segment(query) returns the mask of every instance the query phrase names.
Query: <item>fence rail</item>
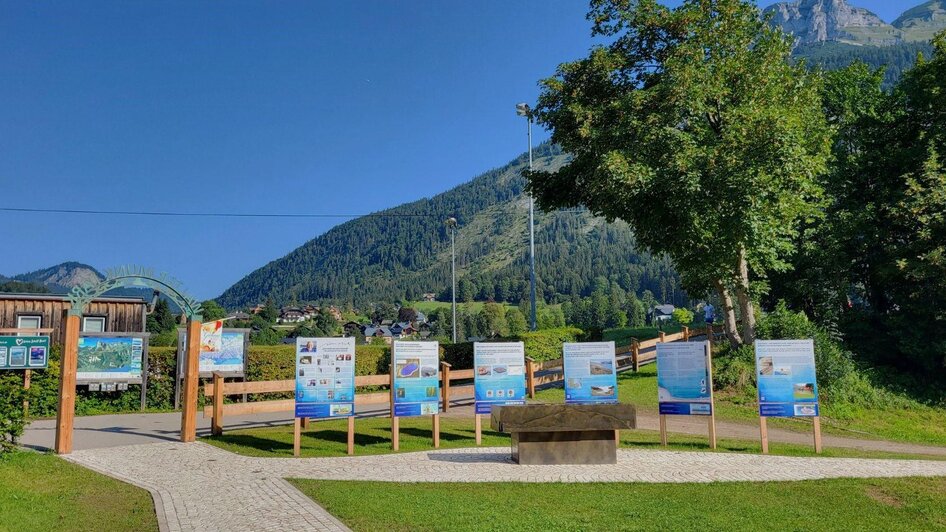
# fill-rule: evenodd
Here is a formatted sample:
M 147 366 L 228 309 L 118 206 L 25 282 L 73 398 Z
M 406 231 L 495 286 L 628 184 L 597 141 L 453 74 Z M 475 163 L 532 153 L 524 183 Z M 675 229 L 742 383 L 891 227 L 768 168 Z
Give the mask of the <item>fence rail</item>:
M 203 386 L 203 395 L 212 399 L 210 404 L 204 407 L 202 415 L 211 417 L 211 430 L 214 435 L 222 434 L 225 416 L 295 411 L 295 399 L 284 399 L 226 404 L 224 396 L 237 395 L 294 392 L 296 380 L 259 381 L 251 382 L 225 382 L 222 374 L 214 373 L 212 382 Z M 685 327 L 682 332 L 671 334 L 658 333 L 660 337 L 643 341 L 633 339 L 629 345 L 616 347 L 615 351 L 618 371 L 630 369 L 636 372 L 643 365 L 656 361 L 656 345 L 663 342 L 687 341 L 693 336 L 710 335 L 714 337 L 722 331 L 722 326 L 708 327 L 691 330 Z M 538 362 L 526 356 L 526 387 L 528 396 L 534 399 L 536 387 L 562 381 L 564 377 L 563 358 Z M 449 411 L 451 399 L 471 396 L 474 388 L 472 384 L 453 386 L 453 381 L 470 381 L 474 379 L 474 369 L 453 370 L 449 363 L 441 362 L 441 401 L 443 411 Z M 386 391 L 355 394 L 355 405 L 390 405 L 391 392 Z M 355 388 L 391 386 L 391 374 L 355 376 Z

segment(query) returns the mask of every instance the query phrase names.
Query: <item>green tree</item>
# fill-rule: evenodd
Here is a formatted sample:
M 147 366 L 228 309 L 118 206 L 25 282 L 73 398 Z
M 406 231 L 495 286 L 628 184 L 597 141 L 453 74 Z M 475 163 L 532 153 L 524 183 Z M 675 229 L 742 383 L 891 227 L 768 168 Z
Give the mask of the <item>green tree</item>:
M 371 314 L 371 320 L 375 323 L 379 323 L 385 320 L 395 320 L 398 314 L 398 310 L 392 303 L 383 302 L 376 305 L 375 306 Z
M 643 305 L 639 299 L 633 293 L 628 296 L 626 304 L 627 323 L 630 327 L 639 328 L 646 326 L 646 312 Z
M 672 318 L 674 322 L 680 325 L 685 326 L 689 326 L 693 322 L 694 316 L 693 312 L 685 308 L 680 307 L 675 309 L 672 313 Z
M 201 303 L 202 315 L 202 319 L 205 321 L 214 321 L 226 317 L 226 312 L 215 300 L 208 300 Z
M 735 0 L 687 0 L 672 10 L 653 0 L 594 0 L 588 18 L 594 22 L 593 34 L 607 39 L 609 44 L 595 46 L 588 58 L 559 66 L 555 76 L 545 80 L 535 115 L 539 122 L 553 130 L 552 139 L 574 158 L 556 173 L 538 171 L 529 174 L 529 187 L 544 209 L 583 205 L 610 220 L 623 219 L 633 227 L 637 241 L 656 253 L 667 253 L 680 271 L 685 290 L 693 294 L 716 291 L 724 303 L 728 337 L 733 344 L 751 343 L 755 336 L 753 287 L 771 271 L 785 270 L 800 222 L 818 216 L 822 190 L 815 178 L 824 172 L 829 153 L 830 132 L 821 109 L 818 75 L 790 62 L 791 38 L 767 25 L 753 3 Z M 732 310 L 734 298 L 740 306 L 743 327 L 740 337 Z
M 402 322 L 413 322 L 417 320 L 417 312 L 414 308 L 402 306 L 398 311 L 397 321 Z
M 270 297 L 266 302 L 263 308 L 259 314 L 266 322 L 271 324 L 276 322 L 280 315 L 280 311 L 273 300 Z
M 479 314 L 479 327 L 482 334 L 488 337 L 499 337 L 508 335 L 509 333 L 506 317 L 506 312 L 503 305 L 493 302 L 486 302 L 483 306 Z
M 155 305 L 153 312 L 147 318 L 147 323 L 146 327 L 148 332 L 156 335 L 165 332 L 172 331 L 176 328 L 177 320 L 171 311 L 167 299 L 159 298 Z
M 457 300 L 464 302 L 472 302 L 474 298 L 474 288 L 472 284 L 466 278 L 460 279 L 457 283 Z
M 525 318 L 520 310 L 515 307 L 511 307 L 506 310 L 506 320 L 510 337 L 511 336 L 517 336 L 527 331 L 528 331 L 528 325 Z

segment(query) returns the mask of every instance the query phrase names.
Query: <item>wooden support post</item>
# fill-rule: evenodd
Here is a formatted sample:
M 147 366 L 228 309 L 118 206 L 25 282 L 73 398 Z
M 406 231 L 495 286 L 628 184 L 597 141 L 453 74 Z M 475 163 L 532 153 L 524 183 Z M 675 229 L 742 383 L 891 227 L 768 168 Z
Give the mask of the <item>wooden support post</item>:
M 395 416 L 391 419 L 392 445 L 392 450 L 397 451 L 399 450 L 399 418 Z
M 347 451 L 348 455 L 354 455 L 355 418 L 354 414 L 348 417 L 348 428 Z
M 640 362 L 639 364 L 640 356 L 640 349 L 638 340 L 634 339 L 632 341 L 632 368 L 634 372 L 638 372 L 640 367 Z
M 710 448 L 714 450 L 717 448 L 717 441 L 715 417 L 716 409 L 715 404 L 713 386 L 714 388 L 713 379 L 712 350 L 710 345 L 707 341 L 706 346 L 707 370 L 708 386 L 711 410 L 708 422 L 708 429 Z
M 525 357 L 526 369 L 526 379 L 527 393 L 530 400 L 535 398 L 535 360 L 529 357 Z
M 761 440 L 762 454 L 768 454 L 769 450 L 769 446 L 767 428 L 767 421 L 765 417 L 760 416 L 760 434 Z
M 667 427 L 667 416 L 663 414 L 659 414 L 659 420 L 660 442 L 662 446 L 668 446 Z
M 293 451 L 293 456 L 299 457 L 301 453 L 301 419 L 295 416 L 294 421 Z
M 710 352 L 712 352 L 714 337 L 712 327 L 711 325 L 707 327 L 707 332 L 706 336 L 709 347 Z
M 449 409 L 450 393 L 450 372 L 451 364 L 445 362 L 441 362 L 442 393 L 442 402 L 443 406 L 442 410 L 446 413 Z
M 223 431 L 223 419 L 224 393 L 224 378 L 221 373 L 215 371 L 213 374 L 213 385 L 214 389 L 213 394 L 212 417 L 211 422 L 211 434 L 217 436 L 222 435 Z
M 433 414 L 432 419 L 433 445 L 435 449 L 440 447 L 440 414 Z
M 684 326 L 683 329 L 683 340 L 688 342 L 690 337 L 690 331 L 688 326 Z
M 31 376 L 32 370 L 27 369 L 24 371 L 23 388 L 24 391 L 28 392 L 31 386 Z M 29 414 L 29 409 L 30 403 L 28 398 L 23 400 L 23 412 L 24 418 L 28 418 Z
M 301 425 L 303 429 L 307 429 L 309 428 L 310 418 L 306 417 L 302 417 L 304 418 L 301 418 Z
M 615 430 L 615 443 L 617 447 L 620 447 L 620 432 L 619 430 Z
M 663 343 L 664 341 L 665 343 L 665 333 L 664 331 L 660 331 L 658 332 L 659 342 Z
M 814 416 L 813 419 L 814 441 L 814 447 L 817 454 L 822 454 L 822 442 L 821 431 L 820 416 Z
M 201 323 L 197 320 L 189 320 L 187 327 L 187 339 L 183 393 L 183 404 L 181 434 L 180 438 L 182 442 L 193 442 L 196 438 L 196 419 L 199 379 L 199 357 L 201 338 Z
M 57 424 L 55 442 L 55 449 L 58 454 L 69 454 L 72 450 L 75 407 L 77 362 L 80 324 L 80 316 L 71 314 L 66 317 L 61 363 L 59 397 L 57 411 Z
M 481 414 L 475 414 L 475 443 L 477 446 L 481 445 L 482 435 L 482 425 Z

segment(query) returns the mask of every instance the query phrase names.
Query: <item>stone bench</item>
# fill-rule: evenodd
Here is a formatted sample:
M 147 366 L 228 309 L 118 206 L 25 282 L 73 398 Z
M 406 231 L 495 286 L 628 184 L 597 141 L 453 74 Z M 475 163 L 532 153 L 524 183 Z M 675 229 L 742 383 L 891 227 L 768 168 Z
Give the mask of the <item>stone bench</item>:
M 617 404 L 586 405 L 548 404 L 530 404 L 511 406 L 493 406 L 491 413 L 491 427 L 496 431 L 511 433 L 512 459 L 522 465 L 573 464 L 616 464 L 617 430 L 636 428 L 636 412 L 633 405 Z

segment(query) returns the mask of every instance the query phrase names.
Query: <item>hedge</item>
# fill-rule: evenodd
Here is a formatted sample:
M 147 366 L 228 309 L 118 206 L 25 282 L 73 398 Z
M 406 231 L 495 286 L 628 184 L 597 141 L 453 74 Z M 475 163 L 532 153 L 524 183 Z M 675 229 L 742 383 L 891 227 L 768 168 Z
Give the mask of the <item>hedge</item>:
M 148 351 L 149 355 L 147 405 L 150 411 L 171 411 L 174 403 L 174 374 L 176 367 L 176 347 L 151 346 Z M 247 365 L 246 380 L 251 381 L 288 380 L 293 378 L 295 363 L 293 345 L 249 346 L 247 353 Z M 59 376 L 60 346 L 54 345 L 51 351 L 48 370 L 33 370 L 29 394 L 31 417 L 52 417 L 56 415 Z M 138 411 L 140 406 L 140 386 L 130 385 L 126 392 L 89 392 L 86 386 L 77 388 L 76 415 L 87 415 Z M 526 355 L 538 361 L 561 358 L 561 343 L 579 340 L 582 330 L 575 328 L 558 328 L 525 333 L 514 339 L 524 342 Z M 390 346 L 358 345 L 356 349 L 356 375 L 386 374 L 389 370 Z M 473 343 L 441 344 L 441 357 L 456 369 L 467 369 L 473 367 Z M 0 397 L 11 403 L 21 402 L 22 371 L 3 372 L 0 382 Z M 266 394 L 259 397 L 249 396 L 249 400 L 268 400 L 292 396 L 291 391 L 284 394 Z M 201 392 L 198 399 L 199 406 L 203 406 L 206 401 Z

